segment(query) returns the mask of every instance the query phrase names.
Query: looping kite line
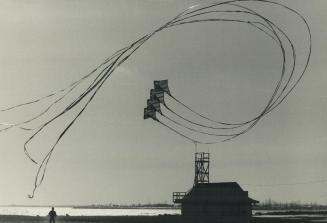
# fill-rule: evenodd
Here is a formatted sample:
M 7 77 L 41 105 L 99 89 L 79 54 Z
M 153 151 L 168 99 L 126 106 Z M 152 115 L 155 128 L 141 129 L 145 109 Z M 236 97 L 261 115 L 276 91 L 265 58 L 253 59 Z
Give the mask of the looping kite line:
M 260 119 L 269 113 L 282 103 L 299 82 L 307 68 L 311 54 L 311 34 L 310 29 L 305 19 L 298 13 L 292 9 L 280 4 L 267 1 L 261 1 L 270 4 L 276 4 L 296 14 L 305 24 L 308 34 L 308 53 L 305 57 L 305 64 L 302 70 L 298 72 L 299 76 L 294 76 L 296 73 L 296 54 L 294 44 L 286 32 L 268 19 L 248 7 L 234 2 L 250 2 L 248 1 L 231 1 L 215 4 L 215 6 L 227 5 L 237 7 L 239 10 L 211 10 L 211 6 L 201 8 L 185 14 L 189 15 L 177 21 L 181 24 L 209 21 L 220 21 L 244 23 L 250 24 L 271 38 L 279 46 L 282 53 L 282 62 L 283 60 L 281 75 L 273 92 L 266 106 L 260 114 L 250 120 L 243 122 L 230 123 L 213 120 L 198 112 L 191 108 L 181 101 L 172 95 L 168 87 L 168 80 L 154 81 L 154 89 L 151 89 L 150 98 L 147 103 L 147 107 L 144 111 L 144 119 L 151 118 L 161 124 L 183 137 L 195 143 L 210 144 L 214 144 L 223 141 L 223 142 L 231 140 L 239 136 L 244 134 L 250 130 L 257 124 Z M 165 103 L 164 98 L 165 93 L 189 111 L 201 118 L 211 122 L 211 125 L 205 125 L 191 120 L 176 112 Z M 249 14 L 258 18 L 263 21 L 255 21 L 235 19 L 210 18 L 200 19 L 190 21 L 186 20 L 197 16 L 215 13 L 223 13 L 240 13 Z M 222 137 L 222 140 L 209 141 L 199 139 L 201 135 Z M 175 115 L 174 119 L 161 110 L 161 103 L 166 110 Z M 284 44 L 289 44 L 291 51 L 290 58 L 287 57 L 287 49 Z M 222 130 L 228 133 L 211 133 L 212 128 L 214 130 Z M 187 130 L 196 136 L 191 136 L 183 131 Z M 290 66 L 290 72 L 286 73 L 287 65 Z M 207 130 L 199 130 L 198 126 Z M 288 59 L 291 61 L 291 65 L 287 63 Z M 177 128 L 169 124 L 173 123 Z M 159 117 L 155 114 L 160 113 Z M 178 127 L 182 127 L 181 131 Z M 180 120 L 176 119 L 177 116 Z
M 189 111 L 212 123 L 209 125 L 204 125 L 193 121 L 176 112 L 168 106 L 162 100 L 158 105 L 157 100 L 158 92 L 154 92 L 152 97 L 148 103 L 149 106 L 145 109 L 145 117 L 151 117 L 176 133 L 196 143 L 210 144 L 220 142 L 219 140 L 211 141 L 202 141 L 189 136 L 171 126 L 166 120 L 194 132 L 201 134 L 208 134 L 217 137 L 222 137 L 224 141 L 231 140 L 251 130 L 259 121 L 259 120 L 272 111 L 285 100 L 285 99 L 293 90 L 299 82 L 307 69 L 311 54 L 311 33 L 308 24 L 302 15 L 296 11 L 282 4 L 265 0 L 231 0 L 225 2 L 193 6 L 187 9 L 157 29 L 150 33 L 145 35 L 131 44 L 119 50 L 108 58 L 91 72 L 64 88 L 58 91 L 37 99 L 1 110 L 0 112 L 6 112 L 31 106 L 38 104 L 42 101 L 51 100 L 47 108 L 41 111 L 31 118 L 19 122 L 11 123 L 4 122 L 0 124 L 0 132 L 6 131 L 15 127 L 24 130 L 33 132 L 24 144 L 24 151 L 28 158 L 34 163 L 38 165 L 32 193 L 29 197 L 33 198 L 37 189 L 43 182 L 47 168 L 48 163 L 54 150 L 59 142 L 78 118 L 82 114 L 106 81 L 114 71 L 128 59 L 146 42 L 155 35 L 166 29 L 190 24 L 212 22 L 230 22 L 250 25 L 266 35 L 279 46 L 282 54 L 282 68 L 280 78 L 275 87 L 271 97 L 262 111 L 252 119 L 242 122 L 229 123 L 215 120 L 207 117 L 191 108 L 175 97 L 170 92 L 166 92 L 161 95 L 167 94 L 176 102 L 183 106 Z M 257 3 L 267 7 L 278 6 L 297 16 L 304 23 L 308 36 L 308 53 L 300 56 L 305 57 L 305 62 L 302 68 L 298 68 L 295 46 L 285 31 L 267 18 L 260 14 L 250 7 L 251 3 Z M 28 147 L 30 143 L 42 132 L 59 118 L 68 113 L 72 113 L 74 107 L 78 111 L 60 133 L 48 152 L 42 160 L 38 162 L 30 155 Z M 27 125 L 40 120 L 40 118 L 54 110 L 55 105 L 68 99 L 66 106 L 61 110 L 53 115 L 45 121 L 37 124 L 37 127 L 31 127 Z M 192 127 L 183 124 L 175 119 L 167 115 L 160 110 L 160 104 L 163 104 L 167 111 L 191 125 Z M 74 99 L 69 99 L 68 96 L 77 91 L 81 84 L 87 81 L 91 81 L 89 85 L 83 88 L 82 92 Z M 199 126 L 204 128 L 225 131 L 233 131 L 232 133 L 226 134 L 216 134 L 198 130 Z M 155 116 L 157 112 L 161 114 L 160 119 Z M 288 59 L 287 50 L 291 52 Z M 162 116 L 166 121 L 161 120 Z M 288 49 L 285 45 L 289 45 Z

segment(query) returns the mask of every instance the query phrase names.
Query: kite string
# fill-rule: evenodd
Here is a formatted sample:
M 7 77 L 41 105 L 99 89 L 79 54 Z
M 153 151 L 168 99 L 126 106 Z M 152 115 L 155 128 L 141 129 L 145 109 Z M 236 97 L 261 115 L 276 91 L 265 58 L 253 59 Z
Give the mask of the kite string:
M 285 55 L 285 51 L 282 45 L 282 43 L 277 34 L 272 26 L 273 25 L 286 37 L 292 48 L 293 56 L 293 65 L 292 69 L 291 74 L 286 84 L 275 100 L 275 96 L 280 88 L 280 86 L 282 82 L 285 70 L 285 65 L 283 65 L 283 69 L 282 76 L 276 87 L 272 97 L 266 107 L 261 114 L 254 119 L 250 120 L 255 122 L 247 129 L 241 132 L 234 137 L 230 139 L 234 138 L 239 135 L 243 134 L 250 130 L 259 120 L 261 118 L 266 114 L 276 108 L 281 102 L 282 101 L 278 102 L 278 100 L 283 94 L 289 83 L 292 78 L 294 71 L 296 57 L 295 50 L 293 44 L 285 33 L 285 32 L 280 29 L 275 25 L 271 22 L 265 18 L 261 16 L 268 24 L 271 28 L 278 39 L 280 43 L 282 49 L 283 55 Z M 257 13 L 252 10 L 251 13 L 259 16 Z M 239 123 L 242 124 L 240 125 L 249 123 L 250 122 L 245 122 L 247 123 Z M 197 23 L 201 20 L 196 20 Z M 287 92 L 286 97 L 289 93 L 291 92 Z M 221 123 L 224 124 L 231 124 L 229 123 Z M 276 41 L 275 37 L 272 39 Z M 285 95 L 284 97 L 282 100 L 285 100 Z M 299 81 L 298 79 L 296 83 L 300 82 Z M 238 5 L 234 5 L 239 7 L 241 7 Z M 294 86 L 290 89 L 292 89 L 296 86 Z M 300 18 L 304 19 L 303 17 Z M 190 21 L 193 22 L 195 21 Z M 305 69 L 303 72 L 304 73 Z
M 247 128 L 247 129 L 240 132 L 236 134 L 231 135 L 232 137 L 228 139 L 223 140 L 225 141 L 230 140 L 250 130 L 260 119 L 264 114 L 266 110 L 269 106 L 274 97 L 278 90 L 283 78 L 285 69 L 285 52 L 281 42 L 278 36 L 274 30 L 274 33 L 279 40 L 280 44 L 283 54 L 284 61 L 283 65 L 283 69 L 281 78 L 278 83 L 276 87 L 273 95 L 264 110 L 258 118 L 254 120 L 250 127 Z M 228 21 L 239 22 L 243 22 L 245 21 L 237 20 L 233 20 L 227 19 L 229 20 L 221 19 L 207 19 L 205 20 L 196 20 L 188 21 L 187 23 L 199 22 L 208 21 Z M 186 22 L 181 22 L 178 24 L 186 24 Z M 273 29 L 270 24 L 269 24 L 272 29 Z M 203 114 L 202 117 L 204 117 Z M 248 21 L 247 23 L 249 23 Z M 227 122 L 226 124 L 228 124 Z M 225 136 L 224 134 L 223 136 Z
M 57 144 L 61 138 L 75 121 L 83 112 L 84 110 L 92 100 L 95 95 L 110 75 L 116 68 L 122 64 L 139 48 L 149 39 L 154 35 L 164 29 L 170 27 L 178 25 L 196 23 L 201 22 L 218 21 L 222 21 L 241 22 L 245 23 L 245 21 L 239 20 L 218 19 L 196 20 L 188 21 L 184 22 L 185 20 L 177 20 L 185 14 L 183 13 L 190 14 L 194 12 L 188 12 L 191 8 L 187 9 L 173 19 L 153 32 L 143 37 L 137 41 L 131 44 L 130 47 L 126 47 L 123 51 L 118 51 L 124 53 L 118 53 L 119 57 L 118 59 L 125 53 L 130 50 L 131 50 L 124 58 L 119 61 L 118 60 L 114 61 L 117 62 L 117 66 L 112 66 L 109 70 L 100 80 L 104 79 L 92 86 L 89 90 L 81 95 L 73 104 L 69 106 L 69 110 L 74 107 L 91 91 L 96 87 L 96 89 L 93 94 L 83 108 L 73 120 L 66 128 L 61 134 L 55 144 L 52 148 L 48 156 L 44 158 L 45 167 L 42 175 L 41 180 L 37 186 L 38 186 L 42 183 L 46 169 L 47 164 L 54 149 Z M 283 45 L 272 25 L 272 23 L 268 23 L 266 19 L 265 20 L 267 23 L 268 27 L 264 25 L 264 27 L 268 28 L 275 36 L 274 40 L 280 43 L 281 48 L 283 53 L 284 61 L 282 74 L 280 79 L 277 85 L 271 98 L 268 102 L 265 108 L 259 116 L 253 120 L 252 126 L 240 133 L 242 134 L 251 129 L 268 111 L 271 111 L 276 108 L 271 109 L 271 104 L 277 102 L 279 98 L 283 93 L 286 88 L 285 86 L 276 100 L 274 100 L 276 95 L 277 95 L 283 80 L 285 69 L 285 50 L 283 49 Z M 209 144 L 209 142 L 203 142 L 196 140 L 192 139 L 185 135 L 172 128 L 159 120 L 156 120 L 160 123 L 173 131 L 186 138 L 192 140 L 196 144 L 198 143 Z M 231 125 L 240 126 L 243 124 L 236 124 Z M 213 7 L 212 5 L 201 9 Z M 247 23 L 252 24 L 251 22 L 247 21 Z M 291 77 L 287 83 L 289 84 Z M 231 2 L 238 2 L 236 1 L 228 1 Z M 261 1 L 264 2 L 270 2 L 268 1 Z M 295 86 L 290 89 L 292 90 Z M 282 6 L 284 5 L 278 4 Z M 262 29 L 258 29 L 262 31 Z M 264 33 L 268 34 L 267 32 Z
M 113 66 L 119 61 L 119 59 L 131 48 L 123 48 L 125 49 L 121 54 L 117 55 L 118 57 L 109 65 L 104 69 L 102 71 L 85 92 L 84 92 L 75 100 L 60 113 L 48 121 L 41 125 L 37 131 L 24 143 L 24 151 L 28 158 L 33 162 L 37 164 L 37 163 L 29 154 L 27 150 L 27 144 L 38 134 L 49 124 L 70 110 L 74 107 L 88 94 L 100 83 L 105 79 L 109 72 L 109 75 L 117 68 Z M 102 76 L 98 82 L 97 79 L 101 76 L 102 75 Z M 132 44 L 131 45 L 132 48 L 136 43 Z M 125 56 L 124 60 L 128 59 Z M 141 42 L 142 45 L 145 42 Z M 135 50 L 131 51 L 134 52 Z M 97 81 L 96 83 L 94 82 Z
M 164 117 L 175 124 L 176 124 L 193 132 L 194 132 L 210 136 L 220 136 L 222 137 L 227 136 L 225 137 L 230 136 L 234 136 L 238 134 L 234 133 L 236 134 L 218 134 L 206 132 L 195 129 L 182 124 L 179 122 L 168 117 L 167 115 L 163 114 L 161 115 Z
M 35 194 L 36 189 L 40 186 L 44 179 L 44 178 L 48 163 L 55 148 L 61 139 L 65 134 L 68 130 L 74 123 L 77 119 L 84 111 L 89 104 L 91 102 L 98 91 L 100 89 L 107 79 L 111 74 L 121 63 L 121 61 L 126 61 L 132 53 L 133 53 L 146 41 L 141 41 L 133 50 L 119 62 L 120 57 L 124 55 L 124 53 L 128 51 L 128 50 L 124 51 L 112 64 L 108 70 L 106 71 L 104 76 L 99 80 L 102 81 L 94 85 L 98 87 L 94 90 L 94 92 L 86 103 L 80 111 L 70 123 L 64 130 L 57 139 L 55 143 L 52 147 L 50 151 L 45 157 L 39 167 L 35 178 L 35 182 L 33 190 L 31 195 L 28 195 L 29 198 L 33 198 Z M 35 135 L 39 133 L 45 126 L 43 126 L 42 129 L 35 134 L 29 139 L 33 139 Z M 54 120 L 50 120 L 46 125 L 51 123 Z M 28 157 L 34 162 L 36 162 L 31 158 L 28 153 Z M 76 105 L 72 105 L 68 107 L 70 109 Z M 114 65 L 115 63 L 119 64 L 115 67 Z M 81 97 L 80 98 L 81 101 L 85 96 Z M 95 89 L 93 87 L 89 89 L 91 90 Z M 27 152 L 26 145 L 25 147 L 25 151 Z M 130 46 L 135 46 L 135 43 Z M 42 172 L 41 179 L 40 180 L 40 176 Z M 43 169 L 43 170 L 41 173 L 41 169 Z M 60 113 L 60 115 L 58 117 L 62 115 Z
M 284 35 L 286 36 L 289 42 L 290 42 L 293 48 L 293 45 L 289 38 L 287 37 L 287 35 L 285 35 L 285 32 Z M 256 14 L 254 14 L 255 12 L 252 10 L 251 14 L 259 16 L 257 13 Z M 287 85 L 288 84 L 292 76 L 292 73 L 288 81 Z M 287 86 L 284 87 L 283 91 L 281 92 L 281 95 Z M 235 6 L 241 7 L 241 6 L 234 4 Z M 230 123 L 223 123 L 223 124 L 230 124 Z M 266 18 L 264 18 L 266 21 L 268 21 Z M 277 100 L 278 100 L 278 98 L 281 96 L 278 96 Z M 305 19 L 301 16 L 302 19 Z M 272 24 L 269 20 L 270 24 Z M 253 121 L 253 119 L 249 121 Z M 245 8 L 249 10 L 248 8 Z M 200 20 L 197 20 L 197 21 L 200 21 Z M 243 124 L 243 123 L 240 123 L 240 124 Z M 243 7 L 244 9 L 245 7 Z M 281 31 L 282 33 L 283 31 Z M 204 13 L 201 13 L 204 14 Z M 272 102 L 275 103 L 275 102 Z M 274 107 L 275 108 L 276 106 Z M 295 70 L 293 69 L 293 70 Z M 293 73 L 293 71 L 292 72 Z M 270 112 L 270 110 L 269 111 Z M 232 5 L 232 4 L 231 4 Z M 236 11 L 235 11 L 236 12 Z M 241 12 L 241 11 L 240 11 Z M 243 12 L 244 12 L 244 11 Z M 254 13 L 253 13 L 254 12 Z M 263 17 L 262 18 L 263 18 Z M 276 27 L 276 26 L 275 26 Z M 277 27 L 278 28 L 278 27 Z M 311 42 L 311 41 L 310 41 Z M 294 54 L 293 54 L 294 55 Z M 278 103 L 279 104 L 279 103 Z M 257 117 L 256 117 L 257 118 Z M 237 123 L 238 124 L 238 123 Z
M 277 43 L 279 43 L 283 56 L 283 67 L 281 76 L 275 88 L 271 97 L 262 112 L 253 119 L 246 122 L 234 123 L 218 122 L 219 125 L 229 126 L 221 129 L 234 129 L 238 131 L 226 140 L 230 140 L 249 131 L 258 123 L 260 119 L 273 110 L 286 98 L 299 82 L 308 66 L 311 54 L 311 33 L 308 25 L 303 16 L 294 10 L 287 7 L 282 4 L 264 0 L 259 1 L 255 0 L 233 0 L 220 3 L 209 4 L 208 6 L 193 6 L 183 11 L 172 19 L 152 32 L 142 37 L 128 46 L 117 51 L 105 60 L 90 73 L 86 75 L 77 81 L 58 91 L 37 99 L 0 110 L 0 112 L 9 111 L 13 109 L 39 103 L 47 98 L 51 98 L 60 93 L 64 93 L 64 95 L 58 99 L 53 101 L 47 108 L 31 119 L 24 121 L 27 123 L 20 123 L 12 125 L 9 123 L 5 129 L 14 127 L 14 125 L 26 130 L 31 130 L 22 125 L 33 121 L 44 115 L 58 102 L 62 100 L 72 91 L 76 88 L 74 84 L 78 85 L 90 76 L 97 73 L 101 67 L 105 65 L 105 69 L 99 73 L 88 87 L 63 110 L 33 130 L 36 130 L 24 144 L 24 151 L 27 156 L 32 162 L 37 163 L 28 153 L 27 146 L 39 133 L 45 130 L 47 126 L 68 112 L 87 99 L 85 103 L 74 118 L 65 128 L 58 137 L 48 153 L 43 159 L 38 169 L 35 179 L 35 184 L 31 198 L 34 197 L 35 191 L 42 183 L 44 179 L 48 164 L 54 150 L 61 139 L 80 116 L 109 77 L 115 70 L 133 55 L 135 51 L 141 47 L 146 41 L 164 29 L 181 25 L 208 22 L 236 22 L 249 24 L 271 37 Z M 307 26 L 309 34 L 309 53 L 306 64 L 299 78 L 293 84 L 293 74 L 296 64 L 296 55 L 292 43 L 285 33 L 269 20 L 252 10 L 240 5 L 234 4 L 236 2 L 257 2 L 269 4 L 275 4 L 290 10 L 300 16 Z M 223 10 L 210 10 L 221 5 L 230 5 L 244 9 L 240 10 L 227 10 L 226 13 L 243 14 L 250 14 L 262 19 L 264 23 L 256 21 L 250 21 L 238 19 L 224 19 L 220 18 L 196 19 L 202 15 L 211 15 L 214 13 L 219 14 Z M 289 42 L 293 50 L 293 65 L 292 72 L 284 84 L 286 62 L 284 45 L 278 34 L 283 35 Z M 208 144 L 213 144 L 218 142 L 211 142 L 193 139 L 173 128 L 160 120 L 155 120 L 181 136 L 195 143 Z M 214 121 L 201 114 L 208 121 Z M 248 128 L 242 130 L 238 129 L 244 126 Z M 256 24 L 261 25 L 260 29 Z M 221 134 L 221 137 L 227 135 Z

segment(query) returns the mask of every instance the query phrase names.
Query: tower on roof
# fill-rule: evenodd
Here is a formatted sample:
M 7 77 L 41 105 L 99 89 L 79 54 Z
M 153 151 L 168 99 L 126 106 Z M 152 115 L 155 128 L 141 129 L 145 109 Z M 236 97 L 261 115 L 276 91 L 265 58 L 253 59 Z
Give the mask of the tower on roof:
M 195 153 L 195 174 L 193 187 L 187 192 L 173 192 L 173 202 L 181 205 L 181 212 L 185 222 L 194 223 L 250 223 L 252 218 L 252 206 L 259 202 L 250 198 L 248 195 L 248 191 L 244 191 L 237 182 L 229 182 L 209 183 L 209 166 L 210 158 L 209 153 L 202 153 Z
M 210 154 L 208 153 L 200 152 L 196 152 L 195 155 L 195 172 L 194 185 L 196 185 L 200 183 L 209 183 L 209 170 Z

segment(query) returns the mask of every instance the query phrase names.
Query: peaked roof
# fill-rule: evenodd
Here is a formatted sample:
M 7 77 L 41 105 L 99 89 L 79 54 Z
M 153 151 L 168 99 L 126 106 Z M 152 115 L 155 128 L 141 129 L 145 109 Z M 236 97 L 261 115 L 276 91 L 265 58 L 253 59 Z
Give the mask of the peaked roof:
M 195 185 L 184 197 L 181 201 L 181 203 L 204 203 L 227 204 L 250 204 L 257 203 L 259 202 L 248 197 L 248 192 L 243 190 L 238 183 L 234 182 L 223 182 L 221 183 L 203 183 Z

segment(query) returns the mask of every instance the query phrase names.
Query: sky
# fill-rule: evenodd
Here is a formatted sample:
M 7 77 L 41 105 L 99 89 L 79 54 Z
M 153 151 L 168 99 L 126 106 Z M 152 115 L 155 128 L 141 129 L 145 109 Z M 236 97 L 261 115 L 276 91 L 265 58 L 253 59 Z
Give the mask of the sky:
M 34 200 L 26 196 L 31 193 L 37 168 L 24 154 L 23 145 L 28 136 L 28 132 L 16 129 L 0 133 L 0 205 L 17 204 L 33 205 L 98 204 L 116 203 L 121 204 L 166 202 L 171 203 L 173 191 L 187 191 L 193 185 L 195 148 L 193 143 L 151 120 L 143 120 L 143 110 L 154 80 L 168 79 L 171 91 L 191 107 L 216 119 L 235 122 L 249 119 L 260 112 L 267 102 L 278 79 L 281 65 L 280 52 L 274 43 L 266 36 L 254 29 L 241 24 L 211 23 L 176 27 L 162 31 L 147 42 L 108 79 L 87 109 L 59 143 L 49 163 L 44 182 L 37 191 Z M 122 0 L 18 1 L 0 0 L 0 24 L 1 28 L 0 55 L 0 107 L 4 108 L 46 95 L 64 87 L 88 73 L 110 55 L 144 35 L 153 31 L 185 9 L 200 2 L 196 0 L 181 1 L 159 0 Z M 293 201 L 327 203 L 327 150 L 326 86 L 327 78 L 325 74 L 327 57 L 326 48 L 327 28 L 326 0 L 275 0 L 300 12 L 309 23 L 312 33 L 312 55 L 308 69 L 296 88 L 278 108 L 263 118 L 251 131 L 229 142 L 206 145 L 198 144 L 198 151 L 210 152 L 210 182 L 236 181 L 254 199 L 261 201 L 270 198 L 277 201 Z M 292 33 L 295 41 L 299 39 L 299 58 L 306 53 L 303 40 L 305 31 L 284 11 L 277 8 L 267 9 L 262 8 L 262 12 L 274 18 Z M 62 127 L 68 120 L 60 120 L 31 146 L 31 153 L 40 159 Z M 9 112 L 0 114 L 0 122 L 20 120 L 34 112 L 25 110 L 20 113 Z

